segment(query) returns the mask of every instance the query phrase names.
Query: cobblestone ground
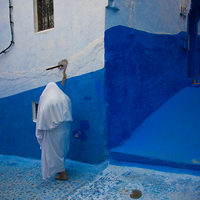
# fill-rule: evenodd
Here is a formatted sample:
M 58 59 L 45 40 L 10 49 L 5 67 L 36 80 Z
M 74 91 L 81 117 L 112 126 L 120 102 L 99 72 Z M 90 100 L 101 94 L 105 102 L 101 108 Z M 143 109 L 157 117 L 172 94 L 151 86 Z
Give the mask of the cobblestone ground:
M 103 163 L 95 165 L 92 165 L 69 160 L 66 161 L 66 169 L 69 180 L 65 181 L 57 181 L 53 178 L 42 181 L 41 174 L 40 161 L 31 159 L 22 158 L 14 156 L 8 156 L 0 155 L 0 199 L 4 200 L 5 199 L 51 199 L 90 200 L 101 199 L 112 200 L 123 199 L 121 200 L 131 199 L 130 195 L 133 189 L 139 189 L 142 193 L 141 200 L 200 200 L 200 172 L 194 171 L 186 171 L 190 174 L 186 174 L 184 170 L 179 170 L 171 168 L 158 168 L 161 169 L 165 169 L 165 172 L 159 171 L 156 167 L 149 169 L 145 168 L 141 168 L 141 165 L 137 165 L 130 167 L 110 165 L 107 161 Z
M 41 169 L 40 160 L 35 160 L 18 157 L 10 156 L 6 156 L 0 155 L 0 191 L 0 200 L 9 199 L 17 199 L 15 200 L 24 199 L 68 199 L 69 196 L 74 193 L 80 188 L 91 181 L 93 178 L 107 166 L 107 163 L 100 164 L 95 166 L 88 164 L 78 162 L 69 160 L 66 161 L 66 173 L 70 180 L 64 181 L 57 181 L 53 178 L 47 179 L 44 181 L 41 176 Z

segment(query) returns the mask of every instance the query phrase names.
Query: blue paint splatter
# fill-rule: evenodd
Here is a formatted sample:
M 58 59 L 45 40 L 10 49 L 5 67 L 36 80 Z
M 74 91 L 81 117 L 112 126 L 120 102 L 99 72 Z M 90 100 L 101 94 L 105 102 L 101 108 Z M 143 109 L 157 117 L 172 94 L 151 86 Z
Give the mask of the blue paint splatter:
M 74 138 L 76 139 L 80 139 L 82 141 L 86 141 L 88 137 L 86 135 L 84 131 L 80 129 L 77 129 L 73 131 Z

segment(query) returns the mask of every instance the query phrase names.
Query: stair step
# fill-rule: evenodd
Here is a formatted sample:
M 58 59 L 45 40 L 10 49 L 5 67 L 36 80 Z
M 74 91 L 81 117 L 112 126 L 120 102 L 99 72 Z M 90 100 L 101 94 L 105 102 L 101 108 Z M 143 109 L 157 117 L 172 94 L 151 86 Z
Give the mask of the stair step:
M 200 99 L 200 88 L 187 87 L 173 97 L 149 117 L 132 133 L 131 137 L 120 146 L 111 149 L 109 154 L 111 162 L 118 161 L 135 162 L 144 164 L 161 165 L 187 169 L 200 170 Z

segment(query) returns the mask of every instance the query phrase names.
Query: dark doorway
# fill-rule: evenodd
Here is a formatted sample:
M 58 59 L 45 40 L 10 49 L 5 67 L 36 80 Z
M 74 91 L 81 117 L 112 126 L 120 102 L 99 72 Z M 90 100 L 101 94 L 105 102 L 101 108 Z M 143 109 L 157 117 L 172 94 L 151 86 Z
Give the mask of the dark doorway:
M 197 65 L 197 45 L 198 27 L 198 12 L 197 8 L 193 5 L 192 4 L 190 12 L 188 17 L 189 17 L 188 23 L 189 27 L 189 38 L 190 42 L 188 56 L 188 77 L 190 78 L 194 78 L 194 79 L 198 78 L 199 73 L 199 69 Z

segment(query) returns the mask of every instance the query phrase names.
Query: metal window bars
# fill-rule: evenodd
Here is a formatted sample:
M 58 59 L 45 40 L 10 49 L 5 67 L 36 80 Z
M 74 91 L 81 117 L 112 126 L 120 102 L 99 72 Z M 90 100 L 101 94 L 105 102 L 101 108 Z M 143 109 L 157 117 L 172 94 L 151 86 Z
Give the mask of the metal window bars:
M 54 15 L 53 0 L 38 0 L 37 3 L 38 19 L 38 31 L 40 31 L 52 28 L 54 27 Z

